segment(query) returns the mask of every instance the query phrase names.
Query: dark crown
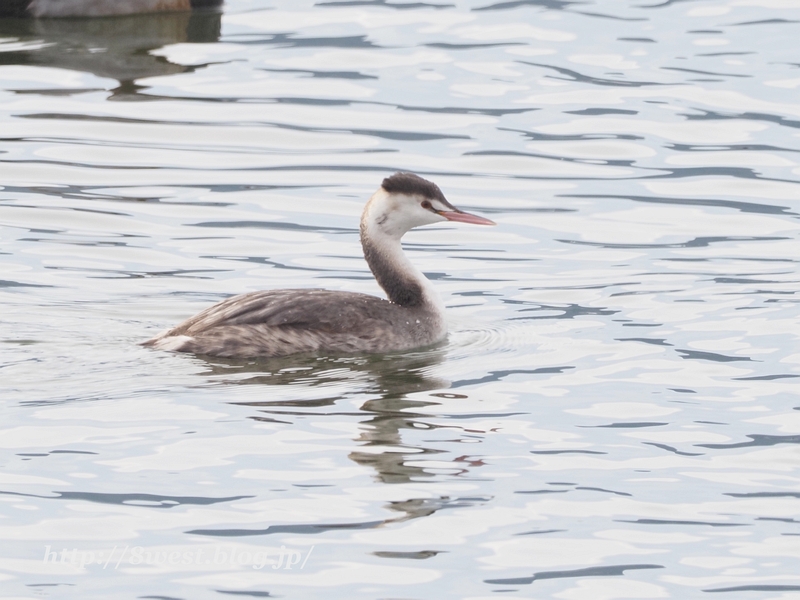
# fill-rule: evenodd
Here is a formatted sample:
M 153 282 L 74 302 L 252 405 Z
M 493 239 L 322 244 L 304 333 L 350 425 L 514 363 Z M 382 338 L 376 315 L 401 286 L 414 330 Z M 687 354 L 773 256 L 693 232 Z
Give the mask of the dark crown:
M 406 172 L 398 172 L 390 177 L 384 179 L 382 183 L 382 188 L 387 192 L 438 200 L 447 206 L 451 206 L 437 185 L 412 173 Z

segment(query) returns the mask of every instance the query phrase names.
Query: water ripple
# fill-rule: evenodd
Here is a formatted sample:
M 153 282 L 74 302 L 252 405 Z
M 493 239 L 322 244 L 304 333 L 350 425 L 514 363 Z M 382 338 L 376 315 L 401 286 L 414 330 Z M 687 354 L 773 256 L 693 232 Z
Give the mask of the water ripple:
M 797 13 L 791 2 L 676 1 L 607 5 L 589 0 L 436 1 L 358 0 L 290 3 L 228 0 L 221 10 L 101 19 L 0 19 L 0 263 L 0 364 L 5 412 L 0 433 L 4 583 L 13 597 L 67 589 L 88 600 L 116 595 L 184 599 L 213 594 L 288 598 L 473 597 L 530 589 L 547 598 L 685 597 L 708 593 L 791 595 L 796 589 L 799 410 L 798 190 Z M 274 360 L 224 360 L 149 351 L 136 343 L 227 296 L 260 289 L 319 287 L 381 295 L 358 246 L 358 214 L 383 177 L 396 170 L 414 170 L 434 180 L 455 205 L 493 218 L 496 229 L 441 224 L 409 233 L 406 254 L 430 278 L 447 306 L 450 336 L 432 348 L 378 356 L 299 356 Z

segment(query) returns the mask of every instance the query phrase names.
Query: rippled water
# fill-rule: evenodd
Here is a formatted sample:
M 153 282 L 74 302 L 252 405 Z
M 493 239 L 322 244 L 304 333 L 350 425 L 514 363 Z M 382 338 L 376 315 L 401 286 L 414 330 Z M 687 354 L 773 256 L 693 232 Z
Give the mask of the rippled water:
M 800 4 L 795 0 L 601 2 L 548 0 L 438 2 L 229 0 L 223 14 L 163 15 L 89 21 L 0 21 L 0 372 L 3 400 L 0 544 L 3 598 L 519 598 L 604 599 L 627 598 L 797 598 L 800 591 L 800 284 L 800 102 Z M 402 168 L 436 180 L 453 203 L 497 220 L 497 229 L 444 225 L 411 232 L 406 250 L 440 290 L 451 317 L 449 342 L 438 347 L 393 356 L 292 358 L 273 361 L 212 361 L 140 348 L 136 343 L 232 293 L 283 287 L 318 287 L 378 293 L 358 247 L 357 220 L 363 203 L 384 177 Z

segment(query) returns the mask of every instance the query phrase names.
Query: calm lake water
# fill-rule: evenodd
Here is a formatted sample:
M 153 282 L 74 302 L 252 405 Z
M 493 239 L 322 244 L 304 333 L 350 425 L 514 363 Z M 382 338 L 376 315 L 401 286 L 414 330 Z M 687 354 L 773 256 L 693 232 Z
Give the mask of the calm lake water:
M 752 0 L 603 2 L 558 0 L 305 1 L 229 0 L 222 13 L 56 21 L 0 21 L 0 345 L 3 421 L 0 427 L 0 585 L 3 598 L 306 599 L 556 598 L 570 600 L 800 597 L 800 197 L 800 0 Z M 320 287 L 380 294 L 360 254 L 357 225 L 363 203 L 387 175 L 409 169 L 437 182 L 453 204 L 497 220 L 496 229 L 441 224 L 409 233 L 406 251 L 435 284 L 448 308 L 451 334 L 439 347 L 390 356 L 297 357 L 271 361 L 221 361 L 147 350 L 136 343 L 233 293 L 282 287 Z

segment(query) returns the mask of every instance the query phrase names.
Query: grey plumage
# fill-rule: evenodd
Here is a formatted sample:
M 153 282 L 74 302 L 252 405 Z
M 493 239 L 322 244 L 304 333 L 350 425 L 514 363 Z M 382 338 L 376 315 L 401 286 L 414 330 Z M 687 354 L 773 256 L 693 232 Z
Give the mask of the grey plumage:
M 91 17 L 115 15 L 123 15 L 178 10 L 219 8 L 225 0 L 0 0 L 0 17 Z
M 174 350 L 224 357 L 277 356 L 293 353 L 326 351 L 341 353 L 373 353 L 414 348 L 434 343 L 439 333 L 429 317 L 371 295 L 320 289 L 284 289 L 253 292 L 232 297 L 205 310 L 162 335 L 143 344 L 157 347 L 160 339 L 186 337 L 185 341 Z

